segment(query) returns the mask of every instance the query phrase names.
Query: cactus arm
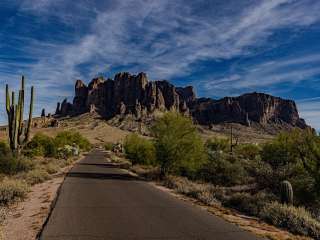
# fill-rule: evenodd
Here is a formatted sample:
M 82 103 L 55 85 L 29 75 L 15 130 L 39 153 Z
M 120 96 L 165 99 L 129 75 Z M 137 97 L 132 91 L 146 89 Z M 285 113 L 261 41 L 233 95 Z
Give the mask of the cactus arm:
M 7 83 L 6 85 L 6 109 L 8 116 L 10 112 L 10 98 L 9 87 Z
M 20 112 L 20 108 L 19 104 L 16 104 L 15 107 L 15 116 L 14 120 L 15 118 L 14 131 L 14 140 L 13 138 L 14 144 L 14 150 L 17 150 L 18 148 L 18 141 L 19 135 L 18 137 L 19 126 Z
M 24 90 L 25 86 L 25 78 L 26 77 L 22 76 L 21 81 L 21 90 Z
M 15 93 L 16 92 L 12 91 L 11 96 L 11 127 L 11 137 L 10 141 L 12 150 L 15 150 L 15 137 L 16 121 L 16 114 L 15 97 Z
M 13 106 L 14 108 L 15 102 L 15 93 L 13 90 L 12 95 L 12 101 L 11 106 Z
M 19 144 L 21 144 L 21 137 L 23 133 L 23 126 L 24 122 L 23 118 L 24 110 L 24 90 L 20 90 L 19 93 L 19 104 L 18 102 L 19 108 L 19 119 L 18 136 Z
M 12 123 L 11 125 L 12 120 L 11 115 L 11 111 L 10 98 L 9 87 L 7 83 L 6 86 L 6 109 L 8 120 L 8 134 L 10 145 L 11 146 L 12 129 Z
M 24 91 L 25 87 L 25 80 L 24 76 L 22 76 L 21 83 L 21 88 L 20 93 L 21 91 L 20 113 L 20 118 L 19 122 L 20 120 L 19 129 L 19 135 L 20 137 L 23 133 L 23 127 L 24 119 L 23 121 L 24 113 L 24 105 L 25 89 Z
M 22 137 L 23 131 L 23 122 L 24 106 L 24 92 L 25 91 L 21 90 L 19 92 L 19 100 L 18 104 L 19 108 L 19 114 L 18 118 L 19 116 L 18 125 L 18 141 L 20 145 L 22 142 L 21 135 Z
M 34 93 L 34 88 L 32 85 L 31 90 L 30 104 L 29 109 L 29 116 L 28 123 L 25 134 L 25 138 L 24 142 L 27 143 L 29 141 L 30 135 L 30 131 L 32 123 L 32 117 L 33 109 Z

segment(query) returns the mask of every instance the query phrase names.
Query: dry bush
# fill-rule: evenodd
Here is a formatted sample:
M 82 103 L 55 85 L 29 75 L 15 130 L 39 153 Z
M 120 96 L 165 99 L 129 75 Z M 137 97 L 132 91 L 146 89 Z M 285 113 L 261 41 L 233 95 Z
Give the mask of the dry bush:
M 48 172 L 43 169 L 34 169 L 24 174 L 22 177 L 28 184 L 32 185 L 44 182 L 45 181 L 51 179 L 51 177 L 48 173 Z
M 168 176 L 164 181 L 164 185 L 170 188 L 175 190 L 177 192 L 194 198 L 208 205 L 220 205 L 220 201 L 217 199 L 222 198 L 221 195 L 223 195 L 222 190 L 222 189 L 214 186 L 210 184 L 202 184 L 193 182 L 187 179 L 182 177 Z
M 160 178 L 160 171 L 159 167 L 150 166 L 140 165 L 132 165 L 134 166 L 130 167 L 130 170 L 134 172 L 145 179 L 150 181 L 155 180 L 159 180 Z
M 49 174 L 53 174 L 58 172 L 59 170 L 59 165 L 56 163 L 49 163 L 44 166 L 44 170 Z
M 252 194 L 244 192 L 238 192 L 231 195 L 230 196 L 223 204 L 227 206 L 235 209 L 239 211 L 250 215 L 257 216 L 259 215 L 262 210 L 265 206 L 267 204 L 277 199 L 276 198 L 276 197 L 272 194 L 262 191 L 255 194 Z
M 311 237 L 315 239 L 320 239 L 320 222 L 313 218 L 309 212 L 305 208 L 301 207 L 297 207 L 285 205 L 281 204 L 277 202 L 273 202 L 265 206 L 260 214 L 262 219 L 274 225 L 279 227 L 284 228 L 295 234 L 299 234 Z
M 0 184 L 0 204 L 3 205 L 7 205 L 16 201 L 16 200 L 25 198 L 28 192 L 28 188 L 27 184 L 22 181 L 18 180 L 8 179 L 4 179 Z

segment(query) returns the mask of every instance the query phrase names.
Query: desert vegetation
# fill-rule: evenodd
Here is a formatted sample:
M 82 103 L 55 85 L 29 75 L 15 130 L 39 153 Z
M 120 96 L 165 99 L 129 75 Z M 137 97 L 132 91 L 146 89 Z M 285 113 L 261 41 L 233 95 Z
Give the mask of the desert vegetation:
M 86 139 L 77 133 L 72 133 L 67 131 L 63 131 L 53 138 L 41 133 L 34 135 L 32 139 L 21 149 L 21 153 L 18 155 L 11 151 L 7 143 L 3 142 L 0 143 L 0 199 L 5 199 L 0 201 L 0 205 L 7 205 L 16 200 L 23 198 L 26 194 L 30 186 L 48 180 L 56 173 L 62 168 L 72 163 L 80 153 L 80 151 L 85 151 L 89 150 L 91 146 L 87 139 Z
M 311 130 L 305 130 L 295 129 L 291 131 L 280 133 L 275 139 L 263 144 L 235 144 L 230 138 L 211 139 L 203 142 L 191 120 L 174 112 L 169 112 L 157 120 L 151 129 L 152 135 L 151 139 L 144 138 L 134 134 L 127 136 L 124 142 L 125 155 L 134 165 L 131 169 L 148 178 L 161 180 L 166 186 L 174 189 L 178 192 L 197 199 L 202 202 L 209 205 L 214 204 L 222 205 L 263 220 L 280 228 L 284 228 L 293 233 L 312 237 L 320 240 L 320 193 L 319 189 L 320 183 L 320 137 Z
M 34 91 L 33 86 L 31 89 L 31 95 L 29 109 L 29 117 L 27 121 L 23 120 L 24 107 L 25 85 L 24 77 L 22 77 L 21 86 L 17 103 L 15 100 L 15 92 L 10 93 L 8 85 L 6 87 L 6 108 L 8 116 L 8 142 L 0 142 L 0 206 L 1 214 L 8 205 L 25 198 L 31 186 L 35 184 L 41 183 L 52 178 L 53 174 L 57 173 L 60 169 L 69 165 L 77 158 L 81 151 L 87 151 L 92 147 L 88 140 L 78 133 L 74 131 L 63 131 L 59 133 L 54 137 L 50 137 L 42 133 L 37 133 L 31 139 L 31 128 L 33 107 Z M 3 220 L 2 214 L 0 219 Z

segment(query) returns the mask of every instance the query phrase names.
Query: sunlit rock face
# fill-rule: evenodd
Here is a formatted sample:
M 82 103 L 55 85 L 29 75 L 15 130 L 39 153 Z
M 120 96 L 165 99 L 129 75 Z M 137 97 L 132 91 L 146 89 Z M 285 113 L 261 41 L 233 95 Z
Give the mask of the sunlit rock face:
M 122 72 L 115 75 L 114 79 L 94 78 L 88 85 L 84 84 L 81 80 L 77 80 L 75 86 L 75 96 L 72 104 L 64 100 L 56 112 L 56 116 L 76 115 L 88 112 L 95 112 L 99 114 L 104 118 L 109 119 L 117 115 L 123 116 L 130 113 L 140 119 L 147 114 L 152 114 L 156 111 L 164 111 L 175 110 L 192 117 L 196 123 L 203 125 L 207 125 L 223 123 L 239 123 L 249 126 L 253 123 L 257 123 L 262 125 L 275 124 L 303 128 L 307 128 L 305 121 L 299 117 L 295 102 L 291 100 L 287 100 L 262 93 L 250 93 L 242 95 L 238 97 L 227 97 L 217 100 L 206 98 L 197 98 L 194 90 L 192 86 L 182 87 L 176 87 L 166 80 L 156 81 L 149 81 L 145 73 L 140 73 L 136 76 L 126 72 Z

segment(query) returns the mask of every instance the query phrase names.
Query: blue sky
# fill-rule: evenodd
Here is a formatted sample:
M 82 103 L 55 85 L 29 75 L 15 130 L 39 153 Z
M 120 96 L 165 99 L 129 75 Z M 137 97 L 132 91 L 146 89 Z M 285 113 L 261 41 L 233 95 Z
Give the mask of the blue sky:
M 0 84 L 9 83 L 11 87 L 17 88 L 21 73 L 26 76 L 28 84 L 36 87 L 36 110 L 38 115 L 44 106 L 48 111 L 53 111 L 57 101 L 73 95 L 73 86 L 76 79 L 82 79 L 87 82 L 95 76 L 102 74 L 112 78 L 117 71 L 128 71 L 134 73 L 145 71 L 151 80 L 166 79 L 179 86 L 193 84 L 199 96 L 218 98 L 225 96 L 234 96 L 247 92 L 258 91 L 296 100 L 301 115 L 315 128 L 320 130 L 320 0 L 189 0 L 103 0 L 0 0 Z M 0 91 L 0 105 L 4 105 L 4 86 Z M 6 117 L 2 106 L 0 110 L 0 119 L 2 123 Z

